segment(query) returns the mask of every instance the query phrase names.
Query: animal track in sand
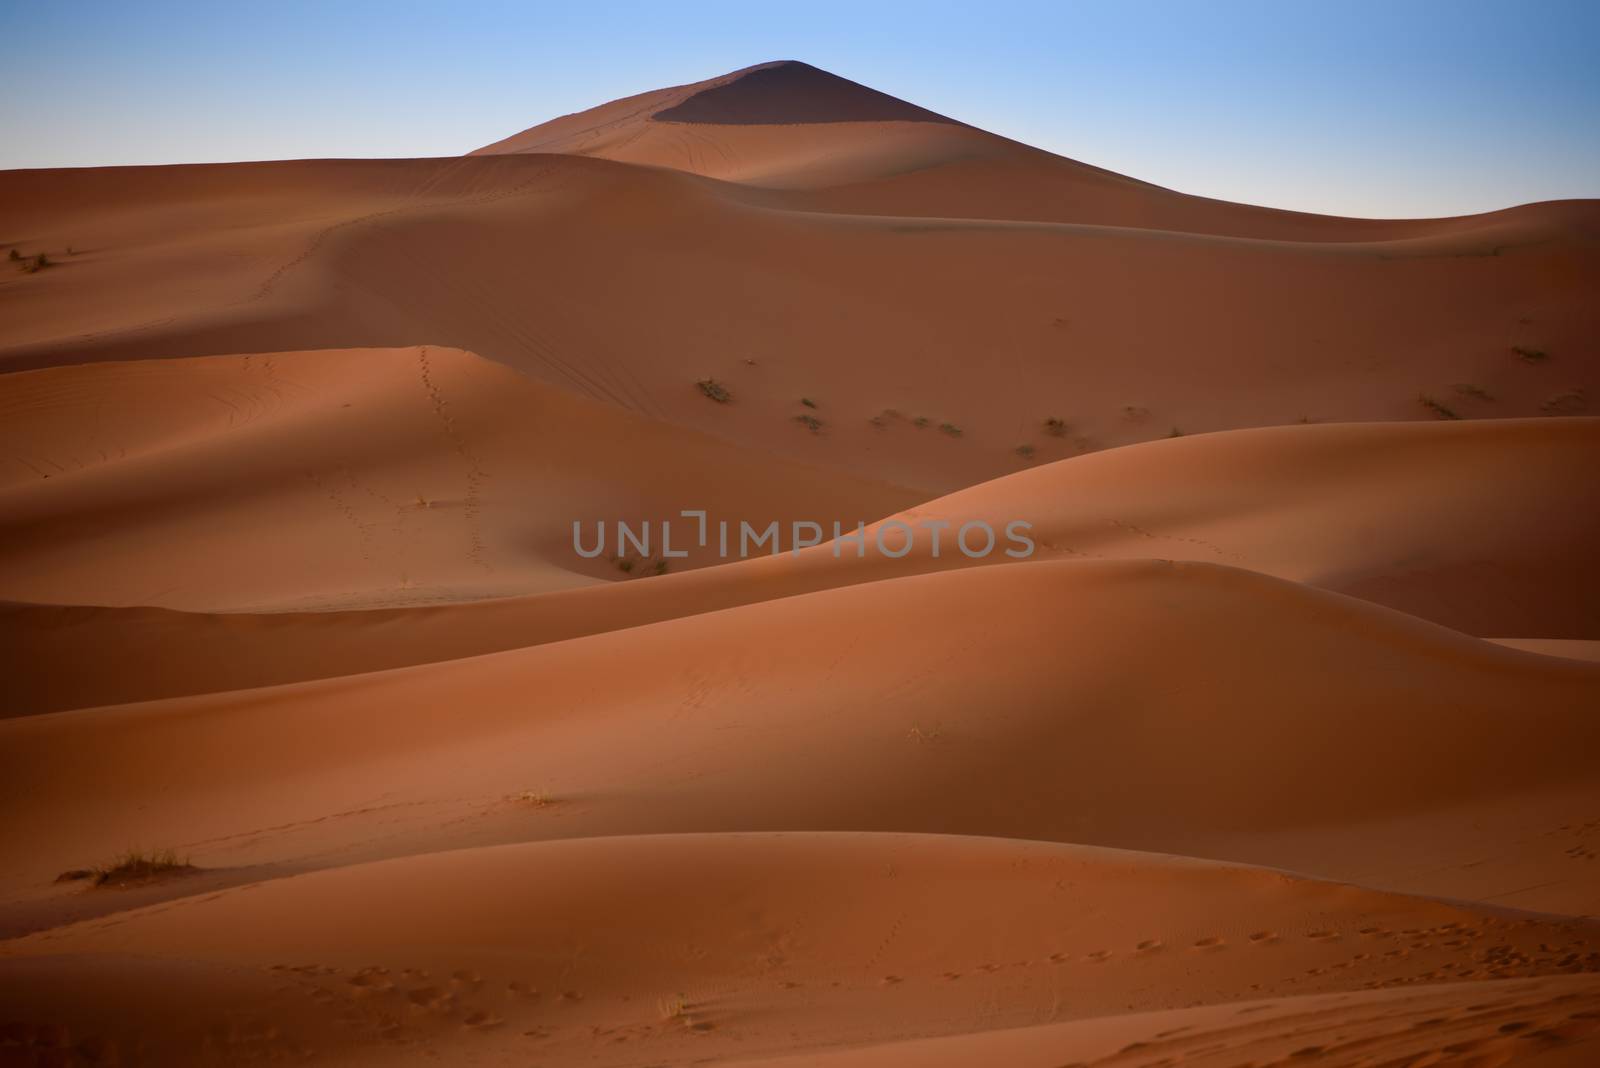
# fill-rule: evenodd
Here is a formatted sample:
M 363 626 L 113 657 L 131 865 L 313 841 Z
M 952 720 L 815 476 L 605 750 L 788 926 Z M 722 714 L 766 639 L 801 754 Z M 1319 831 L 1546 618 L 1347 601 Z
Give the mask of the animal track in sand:
M 1190 948 L 1194 950 L 1203 951 L 1210 951 L 1225 948 L 1225 940 L 1219 936 L 1209 936 L 1195 941 Z
M 1261 945 L 1273 943 L 1278 941 L 1279 937 L 1278 933 L 1271 931 L 1263 930 L 1252 933 L 1249 937 L 1249 941 L 1253 944 Z

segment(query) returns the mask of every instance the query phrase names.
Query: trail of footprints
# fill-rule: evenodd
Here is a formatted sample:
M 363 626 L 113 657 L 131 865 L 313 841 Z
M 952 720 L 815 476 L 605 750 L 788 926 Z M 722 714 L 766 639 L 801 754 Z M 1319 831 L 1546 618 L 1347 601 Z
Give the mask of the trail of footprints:
M 1380 1066 L 1389 1062 L 1353 1056 L 1362 1051 L 1408 1050 L 1396 1064 L 1412 1065 L 1420 1055 L 1439 1054 L 1425 1064 L 1491 1066 L 1500 1063 L 1497 1051 L 1518 1049 L 1517 1042 L 1561 1043 L 1600 1030 L 1600 984 L 1545 1002 L 1524 1004 L 1505 993 L 1570 976 L 1600 974 L 1600 951 L 1582 927 L 1567 928 L 1545 921 L 1490 918 L 1471 923 L 1455 921 L 1428 927 L 1396 928 L 1375 923 L 1351 931 L 1326 926 L 1292 933 L 1254 930 L 1235 943 L 1223 935 L 1208 935 L 1172 944 L 1155 936 L 1124 947 L 1075 952 L 1059 950 L 1037 959 L 1008 962 L 983 961 L 933 977 L 945 983 L 1021 969 L 1131 963 L 1177 952 L 1199 958 L 1225 952 L 1269 953 L 1298 939 L 1348 951 L 1341 957 L 1288 976 L 1265 976 L 1252 990 L 1290 993 L 1297 982 L 1350 969 L 1379 968 L 1385 973 L 1345 989 L 1414 990 L 1396 1010 L 1374 1006 L 1368 1013 L 1385 1013 L 1377 1036 L 1357 1041 L 1335 1033 L 1350 1026 L 1347 1013 L 1329 1035 L 1314 1016 L 1275 1017 L 1268 1023 L 1247 1025 L 1237 1035 L 1212 1033 L 1165 1058 L 1153 1047 L 1123 1050 L 1105 1064 L 1164 1068 L 1188 1060 L 1204 1064 L 1211 1053 L 1296 1037 L 1296 1044 L 1279 1059 L 1251 1059 L 1256 1066 L 1304 1063 L 1308 1058 L 1350 1054 L 1352 1063 Z M 585 1000 L 578 990 L 543 992 L 529 981 L 489 982 L 475 972 L 460 969 L 440 978 L 420 969 L 371 966 L 347 974 L 336 968 L 278 965 L 273 970 L 308 981 L 307 994 L 322 1003 L 346 1002 L 340 1020 L 396 1042 L 423 1038 L 423 1025 L 449 1024 L 471 1030 L 507 1028 L 526 1040 L 550 1038 L 578 1022 L 561 1018 L 558 1010 Z M 619 1043 L 681 1030 L 710 1031 L 717 1025 L 680 1003 L 670 1015 L 639 1006 L 635 1022 L 608 1026 L 581 1024 L 589 1040 Z M 1484 992 L 1485 1005 L 1417 1015 L 1416 999 L 1438 999 L 1451 983 L 1474 979 L 1508 979 L 1507 988 Z M 886 973 L 876 977 L 876 988 L 889 991 L 917 981 L 916 975 Z M 795 991 L 807 986 L 793 977 L 776 980 L 774 990 Z M 1415 971 L 1395 971 L 1395 961 L 1418 961 Z M 893 935 L 889 932 L 866 966 L 879 959 Z M 1322 1001 L 1342 995 L 1313 989 L 1306 991 Z M 1561 1011 L 1574 998 L 1583 1003 L 1572 1012 Z M 1272 1009 L 1268 1006 L 1241 1008 L 1241 1014 Z
M 481 501 L 480 491 L 483 483 L 489 476 L 468 444 L 449 409 L 448 402 L 441 389 L 434 381 L 426 347 L 420 347 L 418 351 L 420 381 L 452 447 L 466 465 L 465 488 L 463 498 L 463 512 L 468 528 L 469 556 L 475 564 L 489 571 L 494 570 L 483 559 L 484 545 L 480 523 Z
M 1177 953 L 1198 965 L 1210 954 L 1250 952 L 1269 962 L 1277 947 L 1305 940 L 1347 952 L 1295 974 L 1254 973 L 1262 980 L 1234 996 L 1292 993 L 1303 979 L 1318 1004 L 1349 997 L 1351 989 L 1394 990 L 1391 999 L 1365 1007 L 1364 1039 L 1341 1033 L 1354 1030 L 1349 1012 L 1322 1023 L 1314 1012 L 1286 1015 L 1271 1003 L 1240 1007 L 1241 1017 L 1262 1013 L 1272 1018 L 1201 1036 L 1169 1034 L 1157 1042 L 1138 1043 L 1095 1065 L 1165 1068 L 1182 1063 L 1204 1064 L 1225 1050 L 1230 1058 L 1213 1063 L 1269 1065 L 1330 1062 L 1380 1066 L 1413 1064 L 1495 1066 L 1529 1043 L 1560 1044 L 1600 1031 L 1600 983 L 1542 1001 L 1517 998 L 1517 991 L 1600 972 L 1600 950 L 1588 929 L 1534 920 L 1488 918 L 1401 929 L 1378 924 L 1347 930 L 1325 927 L 1287 933 L 1257 929 L 1234 942 L 1222 934 L 1171 941 L 1156 937 L 1085 951 L 1054 950 L 1035 959 L 1007 962 L 981 961 L 931 977 L 894 973 L 879 974 L 861 988 L 889 992 L 919 981 L 952 982 L 1038 968 L 1135 966 Z M 263 970 L 279 978 L 278 995 L 311 1000 L 358 1036 L 401 1044 L 425 1043 L 447 1031 L 498 1032 L 522 1042 L 563 1036 L 608 1045 L 666 1035 L 715 1031 L 726 1022 L 711 1020 L 704 1008 L 674 998 L 671 1010 L 642 1003 L 620 1007 L 626 1020 L 606 1026 L 586 1014 L 566 1014 L 586 1001 L 581 989 L 544 990 L 527 979 L 488 979 L 470 968 L 438 973 L 423 968 L 368 965 L 354 970 L 319 964 L 274 964 Z M 283 1033 L 266 1010 L 219 1022 L 207 1040 L 227 1051 L 229 1063 L 311 1053 Z M 117 1048 L 105 1038 L 72 1036 L 55 1024 L 0 1025 L 0 1058 L 16 1048 L 65 1051 L 61 1063 L 116 1064 Z M 1508 980 L 1480 994 L 1485 1004 L 1420 1012 L 1417 1004 L 1438 1004 L 1455 982 L 1474 979 Z M 1382 975 L 1317 990 L 1319 975 L 1381 967 Z M 1238 1058 L 1251 1046 L 1281 1047 L 1287 1035 L 1296 1039 L 1281 1056 Z M 777 976 L 770 989 L 775 992 L 803 991 L 801 976 Z M 877 961 L 894 935 L 887 933 L 865 966 Z M 1395 962 L 1415 962 L 1415 970 L 1396 970 Z

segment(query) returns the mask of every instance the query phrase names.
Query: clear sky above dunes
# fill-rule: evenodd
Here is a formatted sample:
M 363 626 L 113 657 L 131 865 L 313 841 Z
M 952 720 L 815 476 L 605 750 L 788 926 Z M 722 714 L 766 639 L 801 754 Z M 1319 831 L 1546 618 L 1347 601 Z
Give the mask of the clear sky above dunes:
M 281 2 L 262 4 L 73 2 L 32 4 L 0 0 L 0 50 L 6 77 L 0 96 L 0 168 L 349 156 L 457 155 L 564 112 L 778 58 L 797 58 L 956 118 L 1068 156 L 1188 192 L 1302 210 L 1377 216 L 1456 215 L 1538 200 L 1600 196 L 1600 8 L 1593 0 L 1291 0 L 921 3 L 675 3 Z

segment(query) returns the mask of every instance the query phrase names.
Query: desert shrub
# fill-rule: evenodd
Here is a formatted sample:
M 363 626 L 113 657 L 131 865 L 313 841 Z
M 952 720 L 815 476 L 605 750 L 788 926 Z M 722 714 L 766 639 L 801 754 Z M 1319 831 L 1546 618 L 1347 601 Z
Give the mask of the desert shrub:
M 118 856 L 111 863 L 90 869 L 76 869 L 62 873 L 56 881 L 92 880 L 94 886 L 120 886 L 143 882 L 164 876 L 188 873 L 195 870 L 186 857 L 180 858 L 172 849 L 150 851 L 130 850 Z
M 1459 415 L 1455 411 L 1436 399 L 1426 394 L 1421 394 L 1418 399 L 1419 403 L 1424 407 L 1434 412 L 1440 419 L 1460 419 Z
M 697 386 L 703 395 L 715 402 L 725 404 L 731 401 L 732 395 L 727 388 L 713 378 L 706 378 L 697 382 Z
M 1539 404 L 1542 411 L 1554 414 L 1575 414 L 1587 410 L 1587 402 L 1584 392 L 1581 388 L 1574 388 L 1551 396 Z

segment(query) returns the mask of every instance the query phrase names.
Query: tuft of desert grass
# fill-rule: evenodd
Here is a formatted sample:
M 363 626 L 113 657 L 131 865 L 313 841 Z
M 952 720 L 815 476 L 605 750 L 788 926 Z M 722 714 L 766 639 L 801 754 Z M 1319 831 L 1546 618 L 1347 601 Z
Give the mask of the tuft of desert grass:
M 171 849 L 145 851 L 136 849 L 126 851 L 107 864 L 89 869 L 75 869 L 64 872 L 57 878 L 56 882 L 87 880 L 97 887 L 134 885 L 167 876 L 189 873 L 196 870 L 186 855 L 181 857 Z
M 1433 412 L 1440 418 L 1454 420 L 1460 418 L 1459 414 L 1449 407 L 1431 396 L 1426 394 L 1422 394 L 1417 398 L 1420 404 Z

